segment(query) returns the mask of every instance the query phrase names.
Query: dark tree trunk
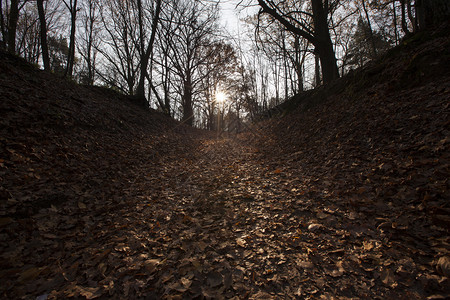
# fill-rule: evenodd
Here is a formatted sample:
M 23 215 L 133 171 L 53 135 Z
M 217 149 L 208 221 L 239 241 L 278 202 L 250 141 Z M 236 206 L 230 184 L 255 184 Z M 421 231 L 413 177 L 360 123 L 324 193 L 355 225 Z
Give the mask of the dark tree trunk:
M 315 81 L 315 87 L 316 87 L 320 86 L 321 82 L 320 65 L 319 59 L 320 60 L 318 53 L 314 53 L 315 63 L 315 77 L 314 75 Z
M 393 6 L 393 22 L 394 30 L 395 40 L 395 44 L 397 45 L 399 40 L 397 28 L 397 21 L 396 10 L 395 1 L 392 2 Z
M 407 0 L 407 11 L 408 17 L 409 19 L 412 24 L 413 28 L 413 33 L 416 33 L 417 31 L 417 21 L 412 14 L 411 0 Z
M 166 69 L 163 82 L 164 94 L 164 111 L 167 115 L 171 116 L 171 110 L 170 99 L 169 94 L 170 74 L 168 70 L 168 57 L 166 54 L 164 58 L 165 65 L 165 69 Z
M 416 3 L 416 17 L 418 20 L 418 24 L 419 30 L 425 30 L 431 27 L 436 26 L 450 19 L 450 1 L 446 0 L 418 0 Z
M 297 91 L 295 92 L 300 92 L 304 90 L 303 83 L 303 75 L 302 68 L 304 60 L 304 54 L 300 60 L 300 41 L 298 36 L 295 36 L 294 49 L 295 47 L 295 64 L 294 62 L 295 67 L 295 71 L 297 75 Z
M 409 32 L 406 21 L 406 13 L 405 0 L 400 0 L 401 6 L 401 25 L 402 29 L 406 36 L 410 34 L 410 30 Z
M 72 77 L 74 65 L 75 57 L 75 40 L 76 24 L 77 2 L 77 0 L 74 0 L 73 6 L 70 7 L 71 17 L 71 29 L 69 47 L 68 59 L 65 74 L 65 76 Z
M 4 16 L 3 11 L 4 13 L 3 6 L 3 1 L 0 1 L 0 27 L 2 36 L 1 43 L 0 47 L 4 47 L 5 46 L 4 42 L 5 42 L 7 38 L 5 22 Z
M 192 92 L 192 85 L 191 78 L 190 74 L 187 74 L 186 79 L 184 83 L 183 96 L 183 116 L 182 121 L 186 124 L 190 126 L 193 126 L 194 117 L 193 114 Z
M 15 53 L 16 40 L 17 22 L 18 24 L 19 11 L 18 0 L 11 0 L 10 9 L 10 15 L 8 27 L 8 52 L 13 53 Z
M 94 2 L 90 1 L 89 2 L 89 20 L 88 18 L 89 26 L 89 32 L 87 46 L 86 60 L 88 69 L 88 82 L 89 86 L 94 84 L 95 64 L 95 55 L 92 54 L 93 42 L 93 38 L 95 21 L 95 17 L 94 8 L 95 10 Z
M 146 102 L 145 95 L 145 80 L 150 57 L 153 51 L 153 45 L 155 40 L 157 27 L 159 21 L 159 17 L 161 9 L 161 0 L 158 0 L 156 5 L 155 14 L 153 17 L 151 35 L 150 40 L 145 53 L 142 53 L 140 69 L 140 77 L 137 88 L 136 92 L 136 96 L 141 102 Z M 143 51 L 143 35 L 141 30 L 141 46 Z M 140 18 L 140 28 L 142 28 L 142 15 Z M 139 8 L 140 6 L 140 0 L 139 3 Z
M 328 83 L 337 78 L 339 78 L 339 74 L 331 37 L 329 31 L 327 19 L 327 13 L 326 13 L 323 5 L 322 0 L 312 0 L 313 20 L 315 31 L 315 36 L 314 43 L 315 47 L 320 59 L 322 70 L 322 75 L 324 83 Z
M 43 4 L 43 0 L 37 0 L 37 5 L 39 17 L 40 25 L 40 36 L 42 52 L 42 57 L 44 66 L 44 70 L 50 70 L 50 63 L 48 47 L 47 38 L 47 32 L 45 14 Z
M 362 4 L 366 19 L 369 31 L 369 36 L 371 43 L 372 53 L 372 57 L 375 57 L 377 53 L 377 51 L 375 41 L 371 24 L 369 15 L 365 2 L 365 0 L 362 0 Z

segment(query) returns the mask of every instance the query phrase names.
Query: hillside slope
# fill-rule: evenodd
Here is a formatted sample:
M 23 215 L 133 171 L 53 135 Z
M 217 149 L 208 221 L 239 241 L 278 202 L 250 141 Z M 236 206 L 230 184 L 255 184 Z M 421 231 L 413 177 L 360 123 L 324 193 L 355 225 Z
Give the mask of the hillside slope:
M 373 250 L 372 243 L 376 235 L 379 249 L 376 259 L 383 267 L 367 272 L 384 282 L 386 286 L 397 287 L 401 294 L 413 297 L 415 290 L 425 294 L 419 297 L 445 298 L 449 296 L 450 228 L 450 37 L 448 25 L 434 32 L 414 37 L 382 58 L 326 87 L 299 95 L 276 111 L 291 110 L 260 123 L 251 135 L 256 140 L 264 157 L 273 159 L 274 152 L 282 173 L 294 178 L 301 178 L 301 188 L 307 197 L 315 200 L 319 223 L 335 228 L 336 211 L 348 211 L 350 220 L 337 226 L 351 231 L 360 242 L 361 247 L 369 252 Z M 362 265 L 375 258 L 361 255 L 358 262 Z M 422 283 L 410 281 L 404 276 L 407 272 Z M 408 266 L 402 265 L 401 261 L 408 261 Z M 329 212 L 323 215 L 321 210 Z
M 42 208 L 76 199 L 90 191 L 96 190 L 95 186 L 113 182 L 116 186 L 109 191 L 113 195 L 121 185 L 139 175 L 141 165 L 155 162 L 160 154 L 169 151 L 163 145 L 179 138 L 179 134 L 187 129 L 166 116 L 151 110 L 146 110 L 136 105 L 127 97 L 108 89 L 96 87 L 82 87 L 49 73 L 37 69 L 16 57 L 1 52 L 0 59 L 0 144 L 1 212 L 23 217 L 32 215 Z M 123 156 L 135 158 L 135 165 L 125 167 L 120 163 Z M 141 149 L 137 149 L 136 145 L 140 145 Z
M 449 28 L 445 26 L 432 33 L 422 34 L 409 40 L 380 59 L 328 86 L 296 96 L 285 107 L 298 107 L 292 112 L 261 123 L 264 134 L 271 133 L 261 141 L 261 147 L 271 152 L 276 149 L 281 160 L 295 164 L 305 176 L 313 175 L 318 180 L 328 183 L 327 190 L 344 190 L 351 194 L 357 191 L 372 199 L 378 198 L 387 201 L 399 200 L 399 205 L 422 204 L 426 207 L 443 207 L 450 209 L 448 201 L 450 197 L 448 177 L 449 173 L 450 113 L 450 43 Z

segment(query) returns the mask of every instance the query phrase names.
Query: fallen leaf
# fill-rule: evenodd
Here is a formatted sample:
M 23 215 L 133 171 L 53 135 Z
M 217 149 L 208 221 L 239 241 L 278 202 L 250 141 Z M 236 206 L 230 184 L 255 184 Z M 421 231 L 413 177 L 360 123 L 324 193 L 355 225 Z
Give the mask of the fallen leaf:
M 443 256 L 438 259 L 436 266 L 436 268 L 439 274 L 449 277 L 450 277 L 450 257 L 446 256 Z
M 236 243 L 240 246 L 245 248 L 246 246 L 246 241 L 244 239 L 240 238 L 239 237 L 236 241 Z
M 101 288 L 97 287 L 90 287 L 76 286 L 76 290 L 78 291 L 80 295 L 85 297 L 87 299 L 94 299 L 99 297 L 102 296 L 102 292 Z
M 207 276 L 207 283 L 209 287 L 213 288 L 217 287 L 221 285 L 223 281 L 223 275 L 216 271 L 211 271 L 213 272 L 209 272 Z
M 29 268 L 20 274 L 19 278 L 17 280 L 18 282 L 23 283 L 28 282 L 37 278 L 42 271 L 46 269 L 46 267 L 33 267 Z
M 308 261 L 298 261 L 297 264 L 299 267 L 306 269 L 309 269 L 314 268 L 314 264 L 312 262 Z
M 373 249 L 374 247 L 374 246 L 373 242 L 369 241 L 363 241 L 363 246 L 364 250 L 369 251 Z
M 308 227 L 308 230 L 312 231 L 312 232 L 320 230 L 322 227 L 323 229 L 323 225 L 314 223 L 312 225 L 311 223 Z
M 388 286 L 393 287 L 395 284 L 396 286 L 396 281 L 394 273 L 391 269 L 383 269 L 380 275 L 380 278 L 383 283 Z
M 184 278 L 180 278 L 182 279 L 180 280 L 182 284 L 185 288 L 189 288 L 191 286 L 192 282 L 192 280 L 186 277 L 182 277 Z
M 12 218 L 7 217 L 5 218 L 0 218 L 0 228 L 3 227 L 7 226 L 8 225 L 14 221 Z
M 153 273 L 156 269 L 156 266 L 159 265 L 160 261 L 159 259 L 148 259 L 150 260 L 146 260 L 143 264 L 144 267 L 149 274 Z

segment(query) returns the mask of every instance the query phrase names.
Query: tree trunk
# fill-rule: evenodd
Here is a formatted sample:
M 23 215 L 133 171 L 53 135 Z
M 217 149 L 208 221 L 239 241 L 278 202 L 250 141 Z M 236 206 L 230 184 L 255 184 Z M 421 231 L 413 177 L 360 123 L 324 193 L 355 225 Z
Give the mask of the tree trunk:
M 2 36 L 1 43 L 0 47 L 4 47 L 5 46 L 4 42 L 6 41 L 7 37 L 5 25 L 5 20 L 3 12 L 4 12 L 3 5 L 3 1 L 0 1 L 0 28 Z
M 329 30 L 327 20 L 327 15 L 324 8 L 321 0 L 312 0 L 313 20 L 315 31 L 315 38 L 313 43 L 319 56 L 322 69 L 322 75 L 324 83 L 328 83 L 335 79 L 339 78 L 339 73 Z
M 412 0 L 407 0 L 407 11 L 408 17 L 413 27 L 413 33 L 416 33 L 417 31 L 417 21 L 412 14 L 411 1 Z
M 146 102 L 145 95 L 145 80 L 147 72 L 148 65 L 150 57 L 153 51 L 153 46 L 155 39 L 157 27 L 159 21 L 159 17 L 161 9 L 161 0 L 157 0 L 155 14 L 153 17 L 150 41 L 145 52 L 146 53 L 142 53 L 140 68 L 140 77 L 137 88 L 136 93 L 136 97 L 140 100 L 138 101 Z M 142 18 L 140 22 L 140 29 L 142 24 Z M 141 39 L 143 39 L 143 35 L 141 31 Z M 143 41 L 141 45 L 143 46 Z
M 89 32 L 88 37 L 86 58 L 88 70 L 88 85 L 92 85 L 94 84 L 95 64 L 95 58 L 93 62 L 93 54 L 92 56 L 93 40 L 93 34 L 95 22 L 94 3 L 95 2 L 89 1 L 89 18 L 87 22 L 89 22 Z
M 295 47 L 295 60 L 294 64 L 295 68 L 295 71 L 297 75 L 297 93 L 303 91 L 304 87 L 303 86 L 303 78 L 302 67 L 304 62 L 305 54 L 302 57 L 302 59 L 300 59 L 300 41 L 298 36 L 295 36 L 294 49 Z
M 315 79 L 314 84 L 315 82 L 315 87 L 316 87 L 320 86 L 321 82 L 320 65 L 320 59 L 318 54 L 316 53 L 314 53 L 315 63 Z
M 70 8 L 71 16 L 71 29 L 69 47 L 68 59 L 65 74 L 63 75 L 70 77 L 72 77 L 74 65 L 75 57 L 75 40 L 76 24 L 77 2 L 77 0 L 74 0 L 73 4 Z
M 285 85 L 285 102 L 288 98 L 289 93 L 288 80 L 288 56 L 286 48 L 285 40 L 285 36 L 284 31 L 282 36 L 283 58 L 284 75 Z
M 395 1 L 392 2 L 393 6 L 393 23 L 394 29 L 395 41 L 395 45 L 398 45 L 399 37 L 398 38 L 397 23 L 397 19 L 396 12 Z
M 419 30 L 425 30 L 429 28 L 440 24 L 450 19 L 450 4 L 448 0 L 418 0 L 416 3 L 416 17 L 418 20 L 418 24 Z
M 366 19 L 368 25 L 369 33 L 370 36 L 369 36 L 371 43 L 372 53 L 372 57 L 375 57 L 377 53 L 376 45 L 375 42 L 373 32 L 371 25 L 369 14 L 367 8 L 365 4 L 365 0 L 362 0 L 362 4 Z
M 192 88 L 191 78 L 190 74 L 187 74 L 186 79 L 184 83 L 183 96 L 183 114 L 182 121 L 186 124 L 190 126 L 193 126 L 194 116 L 193 117 Z
M 406 21 L 406 15 L 405 0 L 400 0 L 401 6 L 401 25 L 402 29 L 406 36 L 410 34 L 410 30 L 409 32 Z
M 11 0 L 10 9 L 10 14 L 8 28 L 8 52 L 13 53 L 14 55 L 16 48 L 15 50 L 16 44 L 16 35 L 19 12 L 18 0 Z
M 40 25 L 40 36 L 42 52 L 42 57 L 44 66 L 44 70 L 50 70 L 50 63 L 48 47 L 47 38 L 47 32 L 45 14 L 43 4 L 43 0 L 37 0 L 37 4 L 39 17 Z

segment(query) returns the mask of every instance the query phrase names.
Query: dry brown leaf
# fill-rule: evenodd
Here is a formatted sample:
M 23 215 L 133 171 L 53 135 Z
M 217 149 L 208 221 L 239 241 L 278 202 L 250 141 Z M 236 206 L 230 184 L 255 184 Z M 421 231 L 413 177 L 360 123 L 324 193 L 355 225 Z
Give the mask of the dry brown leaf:
M 75 288 L 79 293 L 82 296 L 89 300 L 90 299 L 95 299 L 103 295 L 102 290 L 100 287 L 90 287 L 76 286 Z

